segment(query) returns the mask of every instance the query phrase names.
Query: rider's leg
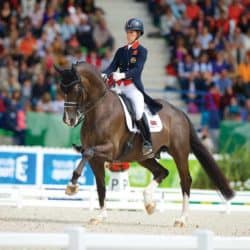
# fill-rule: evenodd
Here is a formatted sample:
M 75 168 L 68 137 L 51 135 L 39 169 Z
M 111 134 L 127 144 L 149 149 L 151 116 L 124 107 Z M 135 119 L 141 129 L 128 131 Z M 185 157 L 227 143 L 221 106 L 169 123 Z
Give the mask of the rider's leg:
M 147 119 L 145 113 L 143 113 L 143 115 L 141 119 L 137 121 L 136 122 L 136 123 L 142 134 L 143 140 L 144 141 L 143 146 L 143 154 L 145 155 L 149 154 L 153 152 L 152 145 L 151 135 Z
M 134 84 L 131 84 L 126 86 L 122 86 L 121 90 L 127 97 L 131 99 L 136 113 L 136 123 L 141 133 L 143 140 L 143 154 L 146 155 L 152 153 L 152 147 L 151 136 L 148 124 L 146 117 L 144 113 L 144 97 L 142 93 L 136 88 Z

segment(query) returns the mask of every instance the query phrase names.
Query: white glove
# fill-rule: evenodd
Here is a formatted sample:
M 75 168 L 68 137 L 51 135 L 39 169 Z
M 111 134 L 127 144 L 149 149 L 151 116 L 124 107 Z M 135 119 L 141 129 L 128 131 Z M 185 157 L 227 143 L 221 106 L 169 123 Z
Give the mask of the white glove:
M 113 72 L 113 76 L 112 74 L 114 80 L 117 81 L 118 81 L 125 78 L 125 73 Z
M 107 74 L 103 73 L 101 73 L 101 76 L 104 81 L 106 81 L 108 77 Z

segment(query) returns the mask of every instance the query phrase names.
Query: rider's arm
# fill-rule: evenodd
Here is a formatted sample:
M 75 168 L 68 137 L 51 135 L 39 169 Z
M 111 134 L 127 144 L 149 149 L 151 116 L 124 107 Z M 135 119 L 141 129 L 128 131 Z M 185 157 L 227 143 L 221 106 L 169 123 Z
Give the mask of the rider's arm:
M 103 73 L 107 74 L 109 76 L 111 73 L 116 71 L 118 67 L 119 63 L 119 56 L 120 50 L 119 48 L 116 52 L 114 57 L 112 61 L 108 67 L 108 68 L 103 71 Z
M 129 70 L 125 73 L 126 75 L 125 79 L 126 78 L 135 78 L 136 76 L 138 77 L 141 73 L 143 69 L 145 62 L 147 58 L 147 51 L 148 50 L 144 49 L 138 54 L 137 60 L 135 64 L 135 67 Z

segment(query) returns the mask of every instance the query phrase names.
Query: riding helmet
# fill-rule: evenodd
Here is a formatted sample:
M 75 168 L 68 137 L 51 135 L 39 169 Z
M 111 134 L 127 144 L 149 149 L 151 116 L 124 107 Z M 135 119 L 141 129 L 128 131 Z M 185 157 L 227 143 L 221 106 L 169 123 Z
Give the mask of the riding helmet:
M 141 37 L 144 33 L 144 27 L 143 23 L 140 19 L 136 18 L 132 18 L 130 19 L 126 22 L 125 27 L 126 32 L 129 31 L 140 31 L 141 33 Z

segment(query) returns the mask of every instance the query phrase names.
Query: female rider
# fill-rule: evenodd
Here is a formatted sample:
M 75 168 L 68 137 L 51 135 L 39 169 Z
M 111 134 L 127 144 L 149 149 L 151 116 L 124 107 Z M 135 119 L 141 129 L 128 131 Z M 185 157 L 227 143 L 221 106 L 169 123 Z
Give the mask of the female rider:
M 142 46 L 139 42 L 139 38 L 143 35 L 144 31 L 143 22 L 139 19 L 135 18 L 131 18 L 126 22 L 125 27 L 126 34 L 127 38 L 127 44 L 117 50 L 113 59 L 111 63 L 107 69 L 103 71 L 102 77 L 104 78 L 108 77 L 112 75 L 114 80 L 120 87 L 121 92 L 128 97 L 132 101 L 136 115 L 136 125 L 140 130 L 142 135 L 143 141 L 143 148 L 142 150 L 144 155 L 147 155 L 153 152 L 152 145 L 151 136 L 146 116 L 144 112 L 144 102 L 147 104 L 152 114 L 154 114 L 159 111 L 162 107 L 162 105 L 154 100 L 150 97 L 144 92 L 144 88 L 141 80 L 141 76 L 144 65 L 147 58 L 147 49 Z M 119 68 L 119 72 L 116 72 L 118 68 Z

